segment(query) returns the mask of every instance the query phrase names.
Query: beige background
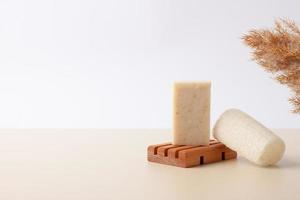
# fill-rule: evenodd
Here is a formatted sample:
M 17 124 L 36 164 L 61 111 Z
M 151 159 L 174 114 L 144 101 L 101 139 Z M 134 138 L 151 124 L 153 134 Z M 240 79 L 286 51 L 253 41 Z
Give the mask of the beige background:
M 138 200 L 142 199 L 187 200 L 200 199 L 221 200 L 249 200 L 257 199 L 272 200 L 300 200 L 299 184 L 300 174 L 300 149 L 299 145 L 300 139 L 300 130 L 276 130 L 286 143 L 286 153 L 283 159 L 275 166 L 268 168 L 258 167 L 239 157 L 238 159 L 186 169 L 152 163 L 148 163 L 146 159 L 147 145 L 170 141 L 171 135 L 168 130 L 104 130 L 89 129 L 73 130 L 52 129 L 18 130 L 2 130 L 0 132 L 0 193 L 1 199 L 10 200 L 74 200 L 125 199 Z

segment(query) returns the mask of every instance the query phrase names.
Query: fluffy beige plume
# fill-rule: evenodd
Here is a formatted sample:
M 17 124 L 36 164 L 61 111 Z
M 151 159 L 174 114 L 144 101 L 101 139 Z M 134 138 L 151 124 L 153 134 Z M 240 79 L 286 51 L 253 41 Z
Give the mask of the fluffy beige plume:
M 242 37 L 244 43 L 253 49 L 252 56 L 253 60 L 262 66 L 266 71 L 271 72 L 274 76 L 281 84 L 286 85 L 290 88 L 294 95 L 288 100 L 294 105 L 293 112 L 300 114 L 300 29 L 295 22 L 289 20 L 281 19 L 275 21 L 275 27 L 272 29 L 256 29 L 249 31 L 250 32 Z

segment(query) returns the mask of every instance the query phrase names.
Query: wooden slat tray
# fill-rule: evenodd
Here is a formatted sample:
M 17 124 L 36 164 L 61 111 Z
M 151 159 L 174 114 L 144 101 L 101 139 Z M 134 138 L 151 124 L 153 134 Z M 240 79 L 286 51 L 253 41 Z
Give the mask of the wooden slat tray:
M 150 145 L 148 148 L 148 161 L 153 162 L 181 167 L 187 168 L 210 163 L 217 162 L 225 160 L 234 159 L 237 157 L 237 153 L 230 149 L 220 142 L 215 140 L 211 140 L 209 146 L 198 146 L 176 145 L 172 145 L 171 143 L 167 143 L 154 145 Z

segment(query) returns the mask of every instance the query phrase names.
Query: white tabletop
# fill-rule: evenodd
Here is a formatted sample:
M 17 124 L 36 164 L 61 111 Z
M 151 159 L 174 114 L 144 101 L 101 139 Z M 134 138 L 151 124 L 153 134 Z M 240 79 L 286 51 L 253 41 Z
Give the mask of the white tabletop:
M 154 130 L 107 130 L 85 129 L 78 130 L 61 129 L 1 130 L 0 131 L 0 198 L 4 200 L 73 200 L 140 199 L 158 200 L 211 199 L 228 199 L 232 200 L 251 199 L 273 199 L 300 199 L 300 130 L 276 130 L 286 143 L 286 154 L 277 166 L 266 168 L 255 166 L 242 158 L 191 168 L 180 168 L 147 162 L 146 150 L 148 145 L 166 142 L 170 141 L 171 137 L 170 131 Z

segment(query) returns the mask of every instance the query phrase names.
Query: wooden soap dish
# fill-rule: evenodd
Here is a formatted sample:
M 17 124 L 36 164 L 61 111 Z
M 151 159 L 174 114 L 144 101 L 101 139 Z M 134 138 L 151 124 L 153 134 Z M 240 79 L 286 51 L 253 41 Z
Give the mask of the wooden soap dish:
M 210 163 L 217 162 L 225 160 L 234 159 L 237 157 L 237 153 L 230 149 L 220 142 L 215 140 L 211 140 L 209 146 L 199 146 L 177 145 L 172 145 L 171 143 L 167 143 L 154 145 L 150 145 L 148 148 L 148 161 L 153 162 L 181 167 L 187 168 Z

